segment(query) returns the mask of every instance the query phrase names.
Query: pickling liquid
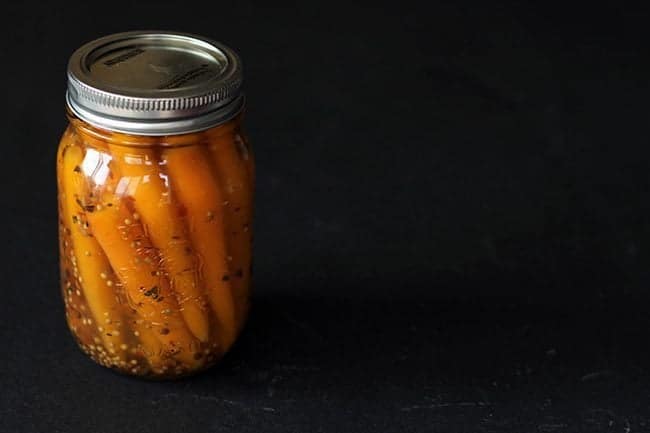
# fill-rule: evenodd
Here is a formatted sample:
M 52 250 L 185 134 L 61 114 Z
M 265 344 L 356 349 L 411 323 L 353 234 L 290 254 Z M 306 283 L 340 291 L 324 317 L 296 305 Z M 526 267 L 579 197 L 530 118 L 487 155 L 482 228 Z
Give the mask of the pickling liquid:
M 99 364 L 128 374 L 152 378 L 171 378 L 190 374 L 213 365 L 231 346 L 241 330 L 248 312 L 251 278 L 251 253 L 254 171 L 253 156 L 240 127 L 241 115 L 226 123 L 199 133 L 159 137 L 125 135 L 94 128 L 73 116 L 61 140 L 57 157 L 59 221 L 62 291 L 68 324 L 81 349 Z

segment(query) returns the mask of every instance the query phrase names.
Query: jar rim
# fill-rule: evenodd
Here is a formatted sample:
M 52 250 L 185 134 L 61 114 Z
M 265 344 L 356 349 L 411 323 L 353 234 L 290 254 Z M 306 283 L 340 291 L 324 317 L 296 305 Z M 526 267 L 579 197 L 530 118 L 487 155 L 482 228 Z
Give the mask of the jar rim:
M 69 125 L 83 135 L 88 135 L 103 142 L 111 143 L 115 145 L 133 147 L 175 147 L 196 144 L 204 139 L 208 141 L 225 135 L 234 129 L 240 127 L 245 112 L 244 108 L 225 121 L 201 130 L 163 135 L 149 135 L 135 134 L 112 130 L 100 125 L 93 124 L 78 116 L 71 110 L 67 107 L 66 112 L 69 123 Z

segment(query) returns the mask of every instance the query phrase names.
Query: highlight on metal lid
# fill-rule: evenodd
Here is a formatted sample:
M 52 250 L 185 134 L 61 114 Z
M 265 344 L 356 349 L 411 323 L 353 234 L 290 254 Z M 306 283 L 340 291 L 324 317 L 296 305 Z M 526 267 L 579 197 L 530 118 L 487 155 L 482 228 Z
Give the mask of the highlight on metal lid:
M 240 112 L 244 104 L 241 61 L 235 52 L 221 43 L 199 36 L 184 33 L 151 31 L 135 31 L 110 35 L 85 44 L 72 54 L 68 66 L 68 89 L 66 95 L 67 104 L 72 113 L 90 124 L 110 130 L 138 135 L 170 135 L 199 131 L 225 122 Z

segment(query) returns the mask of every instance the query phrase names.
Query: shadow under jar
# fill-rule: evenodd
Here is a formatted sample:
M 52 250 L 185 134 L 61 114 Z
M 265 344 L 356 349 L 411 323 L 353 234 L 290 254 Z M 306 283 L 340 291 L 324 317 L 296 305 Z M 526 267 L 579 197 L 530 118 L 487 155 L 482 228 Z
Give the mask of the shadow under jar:
M 242 128 L 243 100 L 241 89 L 241 63 L 235 53 L 217 42 L 181 33 L 127 32 L 102 38 L 80 47 L 69 60 L 67 104 L 69 124 L 61 140 L 57 157 L 61 279 L 67 322 L 81 349 L 98 363 L 130 375 L 163 379 L 188 375 L 207 368 L 219 360 L 235 341 L 247 317 L 251 280 L 251 257 L 254 169 L 253 157 Z

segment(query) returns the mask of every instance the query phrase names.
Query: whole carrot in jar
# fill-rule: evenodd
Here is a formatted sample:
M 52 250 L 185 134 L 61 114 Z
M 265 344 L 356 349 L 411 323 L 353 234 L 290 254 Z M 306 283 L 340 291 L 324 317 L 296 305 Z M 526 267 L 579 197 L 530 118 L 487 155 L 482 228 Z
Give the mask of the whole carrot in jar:
M 128 374 L 151 378 L 172 378 L 197 372 L 214 364 L 233 345 L 247 317 L 251 279 L 251 253 L 254 168 L 252 152 L 242 128 L 243 104 L 241 59 L 229 48 L 212 40 L 188 34 L 152 32 L 127 32 L 104 37 L 82 46 L 71 57 L 68 68 L 67 110 L 69 123 L 58 148 L 57 162 L 62 291 L 69 328 L 83 351 L 100 364 Z

